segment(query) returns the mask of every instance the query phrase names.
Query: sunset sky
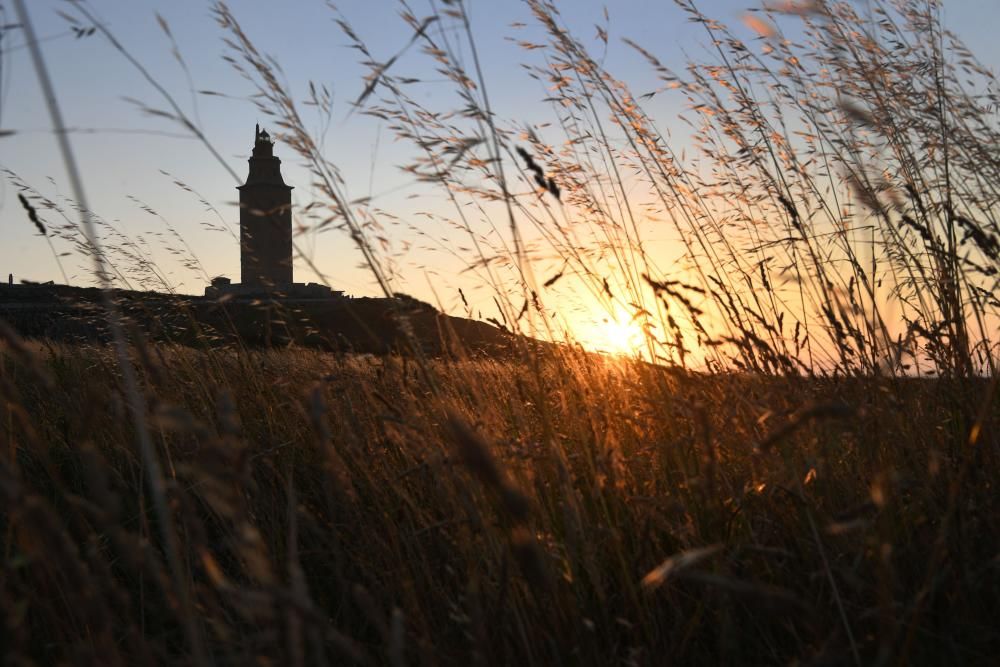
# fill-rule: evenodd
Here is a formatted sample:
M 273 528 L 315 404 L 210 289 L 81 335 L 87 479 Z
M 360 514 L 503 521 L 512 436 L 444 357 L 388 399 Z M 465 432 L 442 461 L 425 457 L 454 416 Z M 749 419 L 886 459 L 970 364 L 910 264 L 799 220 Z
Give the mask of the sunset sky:
M 93 210 L 133 239 L 147 242 L 149 251 L 179 292 L 201 293 L 206 276 L 182 267 L 166 248 L 178 245 L 163 235 L 168 222 L 192 249 L 209 276 L 222 274 L 239 279 L 239 251 L 232 235 L 203 228 L 205 223 L 219 225 L 220 219 L 172 181 L 177 177 L 216 207 L 232 230 L 238 229 L 235 181 L 190 134 L 170 120 L 145 114 L 127 97 L 160 109 L 165 102 L 100 33 L 76 39 L 64 14 L 75 15 L 71 4 L 60 0 L 32 0 L 28 3 L 84 175 L 85 185 Z M 377 120 L 350 110 L 364 85 L 357 55 L 334 23 L 334 12 L 321 0 L 297 0 L 285 3 L 233 0 L 230 7 L 259 49 L 277 58 L 294 96 L 304 98 L 309 80 L 332 89 L 336 104 L 324 147 L 343 173 L 350 198 L 372 196 L 373 204 L 403 219 L 441 204 L 439 197 L 397 169 L 412 153 L 411 147 L 397 143 Z M 86 5 L 186 110 L 240 177 L 244 177 L 255 121 L 268 125 L 247 98 L 251 88 L 222 57 L 226 49 L 207 0 L 127 1 L 94 0 Z M 0 90 L 0 129 L 16 133 L 0 139 L 0 166 L 53 200 L 70 196 L 66 175 L 24 43 L 11 3 L 0 0 L 0 23 L 9 25 L 3 32 Z M 611 18 L 607 67 L 640 94 L 655 86 L 648 66 L 620 41 L 629 36 L 672 67 L 682 68 L 686 54 L 697 58 L 704 50 L 704 33 L 690 25 L 672 2 L 574 0 L 564 5 L 564 21 L 599 54 L 603 48 L 594 35 L 606 4 Z M 532 57 L 506 38 L 523 38 L 533 30 L 531 13 L 518 1 L 468 3 L 491 100 L 499 117 L 523 123 L 552 120 L 540 101 L 546 94 L 544 86 L 526 76 L 519 65 Z M 0 272 L 22 279 L 62 281 L 50 249 L 28 221 L 6 173 L 0 181 Z M 376 295 L 376 287 L 347 234 L 335 232 L 304 235 L 299 241 L 333 287 L 358 295 Z M 337 6 L 379 58 L 388 58 L 404 45 L 412 32 L 398 17 L 396 4 L 388 0 L 342 1 Z M 421 249 L 420 241 L 400 230 L 390 238 L 397 250 L 409 239 L 414 245 L 402 258 L 399 290 L 434 302 L 429 285 L 458 285 L 461 261 Z M 959 34 L 987 66 L 1000 62 L 1000 44 L 994 35 L 1000 4 L 946 1 L 944 23 Z M 662 130 L 672 130 L 672 145 L 683 148 L 685 127 L 672 120 L 683 107 L 680 99 L 659 95 L 645 105 Z M 309 178 L 290 149 L 279 143 L 275 151 L 283 160 L 285 180 L 296 187 L 294 202 L 309 201 Z M 709 14 L 736 26 L 753 1 L 718 0 L 699 4 Z M 92 284 L 88 266 L 79 255 L 63 257 L 72 284 Z M 396 72 L 434 81 L 424 59 L 403 57 Z M 167 21 L 191 79 L 172 54 L 172 44 L 156 20 L 157 13 Z M 455 290 L 443 290 L 439 297 L 446 308 L 456 307 Z M 296 266 L 296 281 L 317 279 L 300 261 Z M 451 230 L 430 222 L 427 234 L 441 238 Z M 48 224 L 60 223 L 54 212 L 41 212 Z M 526 32 L 509 27 L 517 21 L 529 24 Z M 430 13 L 416 2 L 415 14 Z M 213 91 L 222 95 L 203 95 L 192 91 Z M 58 253 L 72 250 L 57 244 Z

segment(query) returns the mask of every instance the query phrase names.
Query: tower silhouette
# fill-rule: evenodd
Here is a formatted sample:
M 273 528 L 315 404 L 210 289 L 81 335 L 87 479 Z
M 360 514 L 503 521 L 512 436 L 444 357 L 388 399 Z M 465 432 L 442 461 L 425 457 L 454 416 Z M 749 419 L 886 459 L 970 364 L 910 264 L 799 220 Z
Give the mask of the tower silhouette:
M 258 123 L 256 127 L 254 147 L 249 161 L 249 173 L 245 184 L 237 187 L 240 196 L 241 281 L 244 285 L 271 288 L 291 286 L 293 282 L 292 247 L 291 196 L 292 186 L 285 185 L 280 170 L 280 159 L 273 154 L 274 143 L 266 131 L 262 131 Z

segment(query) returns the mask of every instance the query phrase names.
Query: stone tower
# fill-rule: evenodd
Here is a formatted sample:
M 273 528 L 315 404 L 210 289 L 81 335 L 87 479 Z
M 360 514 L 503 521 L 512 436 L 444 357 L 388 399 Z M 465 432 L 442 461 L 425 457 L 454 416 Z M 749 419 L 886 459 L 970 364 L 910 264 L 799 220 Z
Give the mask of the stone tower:
M 284 183 L 280 170 L 280 159 L 273 155 L 273 142 L 269 135 L 257 125 L 252 155 L 249 159 L 249 173 L 245 184 L 239 187 L 241 255 L 241 281 L 243 285 L 265 288 L 280 288 L 293 284 L 292 247 L 291 193 L 292 188 Z

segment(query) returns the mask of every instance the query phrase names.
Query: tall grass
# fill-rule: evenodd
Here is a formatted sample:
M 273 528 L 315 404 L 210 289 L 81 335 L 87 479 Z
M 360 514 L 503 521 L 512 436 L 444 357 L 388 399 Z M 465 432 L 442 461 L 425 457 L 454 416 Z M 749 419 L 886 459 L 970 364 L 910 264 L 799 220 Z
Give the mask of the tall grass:
M 996 496 L 989 481 L 996 473 L 995 412 L 974 447 L 953 415 L 943 380 L 818 380 L 692 375 L 570 352 L 541 360 L 540 367 L 496 361 L 429 362 L 438 380 L 436 395 L 401 359 L 341 357 L 300 349 L 247 353 L 160 347 L 142 362 L 154 436 L 164 466 L 187 590 L 213 661 L 229 664 L 263 660 L 317 662 L 527 663 L 700 662 L 939 662 L 988 663 L 996 643 Z M 40 662 L 99 659 L 128 663 L 191 659 L 179 629 L 187 619 L 164 567 L 155 517 L 149 511 L 114 360 L 103 348 L 53 346 L 41 360 L 16 347 L 4 352 L 4 572 L 0 595 L 8 654 Z M 984 399 L 986 382 L 963 386 L 968 399 Z
M 634 359 L 595 355 L 577 345 L 523 346 L 515 359 L 426 358 L 413 336 L 411 354 L 378 358 L 307 350 L 151 344 L 137 328 L 118 348 L 26 341 L 0 326 L 0 396 L 2 400 L 0 641 L 10 662 L 386 664 L 778 664 L 991 664 L 998 642 L 996 376 L 996 131 L 990 108 L 993 78 L 940 23 L 935 2 L 871 2 L 863 15 L 847 3 L 788 3 L 748 15 L 751 43 L 686 2 L 679 3 L 715 57 L 673 72 L 647 46 L 631 43 L 663 85 L 637 96 L 572 34 L 555 3 L 527 0 L 536 41 L 522 40 L 531 75 L 546 84 L 553 123 L 526 127 L 496 114 L 466 5 L 454 0 L 418 13 L 400 4 L 413 38 L 389 59 L 379 59 L 340 12 L 334 18 L 369 70 L 355 106 L 381 120 L 420 153 L 407 172 L 441 191 L 453 212 L 431 212 L 466 237 L 448 247 L 492 293 L 501 326 L 558 339 L 566 298 L 597 305 L 642 327 L 644 348 Z M 214 5 L 233 65 L 256 86 L 254 99 L 309 167 L 318 195 L 308 208 L 321 222 L 346 228 L 386 297 L 393 298 L 401 282 L 379 244 L 376 211 L 346 198 L 345 176 L 321 150 L 277 72 L 225 4 Z M 66 216 L 57 233 L 97 256 L 119 280 L 161 281 L 165 274 L 124 234 L 104 253 Z M 642 104 L 656 94 L 685 99 L 694 149 L 675 151 Z M 421 83 L 396 72 L 401 58 L 426 58 L 453 83 L 453 96 L 417 96 Z M 216 151 L 160 86 L 173 117 Z M 675 240 L 675 257 L 663 255 L 649 239 L 667 229 Z M 329 96 L 314 86 L 306 102 L 329 114 Z M 31 197 L 61 215 L 74 206 Z M 135 449 L 145 431 L 153 452 Z
M 512 283 L 546 314 L 522 238 L 530 235 L 538 259 L 554 259 L 558 277 L 576 277 L 571 287 L 643 324 L 651 357 L 682 363 L 692 353 L 719 366 L 772 373 L 993 374 L 995 359 L 997 245 L 996 166 L 995 80 L 954 35 L 941 28 L 936 2 L 870 2 L 863 14 L 847 3 L 793 3 L 754 14 L 748 21 L 761 35 L 748 43 L 688 2 L 678 2 L 716 57 L 711 62 L 692 62 L 679 73 L 658 60 L 654 51 L 626 39 L 647 60 L 663 88 L 637 96 L 570 32 L 554 2 L 527 1 L 545 40 L 522 41 L 531 76 L 545 83 L 552 121 L 546 130 L 498 120 L 488 104 L 488 83 L 476 68 L 476 46 L 462 2 L 425 20 L 403 9 L 429 60 L 455 83 L 454 98 L 438 93 L 428 99 L 455 107 L 427 108 L 419 85 L 375 58 L 345 20 L 341 27 L 371 69 L 361 104 L 425 155 L 408 167 L 417 176 L 444 189 L 455 206 L 454 214 L 477 245 L 469 266 L 486 267 L 503 262 L 517 267 Z M 694 156 L 679 155 L 642 106 L 652 95 L 678 95 L 686 104 Z M 645 238 L 670 230 L 679 250 L 675 258 L 650 253 Z M 292 133 L 306 131 L 284 107 L 268 105 Z M 492 226 L 478 227 L 465 216 L 468 207 L 485 212 Z M 513 227 L 503 243 L 484 239 L 488 231 L 503 228 L 500 219 Z M 772 20 L 781 12 L 795 14 L 789 37 Z M 250 71 L 267 71 L 268 64 L 241 48 Z M 511 281 L 487 271 L 495 290 L 508 294 Z M 256 79 L 266 100 L 273 78 Z M 435 31 L 426 29 L 429 19 L 444 25 Z

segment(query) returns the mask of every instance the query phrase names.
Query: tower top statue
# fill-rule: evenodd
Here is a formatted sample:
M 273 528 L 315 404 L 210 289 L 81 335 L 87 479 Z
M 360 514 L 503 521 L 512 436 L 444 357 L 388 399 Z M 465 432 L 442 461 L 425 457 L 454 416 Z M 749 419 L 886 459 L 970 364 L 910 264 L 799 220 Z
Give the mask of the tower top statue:
M 255 145 L 264 144 L 269 144 L 273 146 L 273 141 L 270 136 L 265 130 L 261 131 L 259 123 L 255 127 Z

